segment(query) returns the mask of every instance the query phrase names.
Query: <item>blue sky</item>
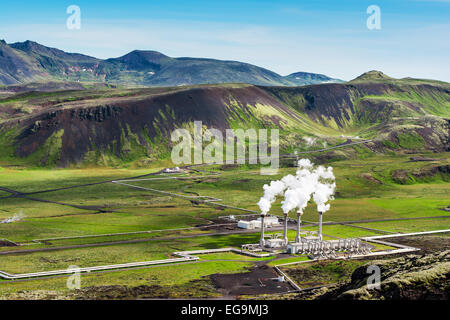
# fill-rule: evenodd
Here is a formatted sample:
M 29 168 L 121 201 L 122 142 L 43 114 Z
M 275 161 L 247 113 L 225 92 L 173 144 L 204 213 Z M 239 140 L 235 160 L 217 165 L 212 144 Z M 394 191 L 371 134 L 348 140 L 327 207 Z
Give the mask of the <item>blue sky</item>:
M 370 0 L 339 1 L 333 0 L 298 1 L 234 0 L 221 1 L 209 0 L 180 1 L 160 0 L 97 1 L 91 0 L 51 1 L 47 0 L 33 1 L 8 1 L 0 5 L 0 38 L 4 38 L 8 43 L 29 39 L 68 51 L 84 53 L 101 58 L 116 57 L 135 49 L 157 50 L 170 56 L 191 56 L 243 61 L 267 68 L 284 75 L 299 71 L 317 72 L 347 80 L 351 79 L 368 70 L 377 69 L 395 77 L 407 77 L 429 78 L 450 81 L 450 0 Z M 66 26 L 66 8 L 73 3 L 81 8 L 81 30 L 68 30 Z M 369 5 L 378 5 L 381 10 L 381 30 L 367 30 L 366 23 L 368 16 L 366 10 Z

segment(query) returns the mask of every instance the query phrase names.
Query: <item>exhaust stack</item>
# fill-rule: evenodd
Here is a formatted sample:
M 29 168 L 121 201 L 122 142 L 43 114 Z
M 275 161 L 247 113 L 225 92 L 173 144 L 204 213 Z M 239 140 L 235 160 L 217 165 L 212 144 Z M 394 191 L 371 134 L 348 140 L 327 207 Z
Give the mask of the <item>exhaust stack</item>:
M 261 214 L 261 231 L 260 246 L 263 247 L 264 247 L 265 244 L 264 239 L 265 224 L 264 220 L 265 216 L 265 214 Z
M 297 211 L 297 233 L 295 242 L 298 243 L 302 242 L 301 241 L 300 230 L 301 232 L 301 212 L 299 211 Z
M 288 223 L 288 215 L 286 212 L 284 215 L 284 245 L 287 245 L 288 243 L 287 229 Z
M 320 241 L 322 241 L 322 220 L 323 212 L 319 212 L 319 227 L 318 236 Z

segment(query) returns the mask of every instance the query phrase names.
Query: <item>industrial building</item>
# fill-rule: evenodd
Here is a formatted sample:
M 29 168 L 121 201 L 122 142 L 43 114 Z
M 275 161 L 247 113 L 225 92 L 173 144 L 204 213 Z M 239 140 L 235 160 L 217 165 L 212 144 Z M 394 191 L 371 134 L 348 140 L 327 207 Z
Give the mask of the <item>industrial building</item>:
M 162 171 L 165 173 L 180 173 L 181 171 L 182 170 L 178 167 L 174 167 L 176 168 L 166 168 Z
M 238 227 L 244 229 L 257 229 L 261 228 L 261 218 L 256 219 L 258 220 L 249 220 L 251 221 L 242 220 L 238 221 Z M 264 218 L 264 225 L 267 229 L 268 228 L 281 225 L 280 224 L 279 220 L 277 217 L 273 216 L 269 216 Z
M 264 194 L 257 203 L 261 210 L 260 218 L 246 223 L 242 222 L 240 226 L 250 228 L 260 228 L 261 232 L 259 244 L 259 249 L 268 251 L 279 250 L 292 254 L 305 254 L 316 259 L 333 258 L 348 256 L 366 254 L 374 248 L 360 239 L 354 238 L 335 240 L 324 240 L 322 231 L 323 221 L 323 214 L 331 208 L 327 201 L 333 200 L 336 186 L 332 167 L 326 168 L 322 166 L 315 167 L 309 159 L 296 160 L 298 169 L 295 176 L 288 175 L 279 180 L 272 181 L 263 186 Z M 265 228 L 274 224 L 279 225 L 278 219 L 272 216 L 268 216 L 269 211 L 276 198 L 284 195 L 284 200 L 281 207 L 284 215 L 283 224 L 283 233 L 269 239 L 265 235 Z M 311 200 L 317 204 L 318 220 L 318 232 L 305 231 L 301 230 L 303 211 Z M 288 231 L 289 212 L 297 207 L 296 236 L 294 242 L 289 242 Z
M 281 225 L 278 218 L 274 216 L 266 216 L 264 219 L 264 223 L 265 227 L 272 227 Z M 257 220 L 260 224 L 261 222 L 261 217 L 260 216 Z
M 245 221 L 247 220 L 242 220 L 238 221 L 238 227 L 244 229 L 256 229 L 261 227 L 261 222 L 257 220 Z
M 285 215 L 283 233 L 282 237 L 273 237 L 269 239 L 265 238 L 264 230 L 267 225 L 265 222 L 266 219 L 275 222 L 272 218 L 262 214 L 260 219 L 254 221 L 259 222 L 259 227 L 261 230 L 261 235 L 259 247 L 263 250 L 268 250 L 279 249 L 284 250 L 290 254 L 305 254 L 314 259 L 333 259 L 343 255 L 349 257 L 355 255 L 364 255 L 370 253 L 374 247 L 364 242 L 358 238 L 353 238 L 334 240 L 323 240 L 322 231 L 322 212 L 319 212 L 318 232 L 305 231 L 301 231 L 301 215 L 298 213 L 296 241 L 292 242 L 287 242 L 287 215 Z M 280 225 L 278 219 L 276 219 L 277 224 Z M 302 238 L 301 234 L 306 235 Z M 264 220 L 264 224 L 260 223 Z

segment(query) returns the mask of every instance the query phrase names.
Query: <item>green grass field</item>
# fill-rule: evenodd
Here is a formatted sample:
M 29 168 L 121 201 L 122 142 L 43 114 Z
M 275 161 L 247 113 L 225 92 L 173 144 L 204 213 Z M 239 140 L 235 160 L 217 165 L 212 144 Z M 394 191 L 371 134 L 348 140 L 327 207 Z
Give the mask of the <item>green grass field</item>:
M 153 267 L 149 268 L 124 270 L 120 271 L 91 274 L 82 275 L 81 282 L 83 288 L 89 288 L 97 286 L 123 286 L 126 282 L 126 286 L 130 288 L 143 285 L 150 286 L 156 285 L 166 287 L 173 297 L 209 297 L 220 296 L 213 288 L 209 282 L 206 283 L 209 288 L 206 292 L 202 292 L 198 280 L 209 275 L 217 273 L 234 273 L 246 271 L 252 264 L 245 262 L 223 261 L 204 261 L 204 262 Z M 47 298 L 46 294 L 59 293 L 61 297 L 71 291 L 67 288 L 67 277 L 60 278 L 40 279 L 24 282 L 20 282 L 4 284 L 0 284 L 0 298 L 21 298 L 17 293 L 26 292 L 37 292 Z
M 18 167 L 3 167 L 0 171 L 0 186 L 25 193 L 34 192 L 25 198 L 12 197 L 0 199 L 0 220 L 21 212 L 25 215 L 22 221 L 0 225 L 0 236 L 26 245 L 18 247 L 0 247 L 1 252 L 99 243 L 117 241 L 150 239 L 145 242 L 0 256 L 0 270 L 15 273 L 64 269 L 72 265 L 82 267 L 168 258 L 175 251 L 236 247 L 248 243 L 257 243 L 259 239 L 258 230 L 253 233 L 211 236 L 201 235 L 215 230 L 194 229 L 163 231 L 158 230 L 196 227 L 213 223 L 219 217 L 244 213 L 238 210 L 192 203 L 182 199 L 116 184 L 107 181 L 144 175 L 162 169 L 156 165 L 147 169 L 122 168 L 58 169 L 29 169 Z M 331 210 L 324 215 L 324 221 L 336 222 L 355 221 L 354 225 L 324 225 L 323 230 L 326 239 L 380 235 L 390 232 L 409 232 L 450 229 L 449 218 L 386 221 L 374 222 L 370 220 L 449 216 L 448 212 L 441 209 L 449 205 L 450 186 L 447 176 L 438 175 L 401 184 L 392 177 L 397 170 L 421 171 L 435 165 L 446 165 L 450 162 L 446 153 L 432 156 L 441 159 L 434 162 L 409 162 L 410 155 L 370 156 L 362 160 L 331 161 L 337 178 L 336 200 L 331 203 Z M 272 258 L 253 258 L 228 252 L 203 255 L 198 263 L 116 271 L 82 276 L 82 287 L 117 285 L 135 286 L 153 284 L 179 290 L 191 291 L 199 295 L 213 296 L 218 294 L 208 284 L 208 276 L 215 273 L 245 272 L 254 262 L 268 260 Z M 263 184 L 295 172 L 295 168 L 281 168 L 276 176 L 262 176 L 257 166 L 242 166 L 226 170 L 217 165 L 209 168 L 221 175 L 192 180 L 151 180 L 126 182 L 134 185 L 188 195 L 203 195 L 222 199 L 222 203 L 256 211 Z M 68 292 L 64 277 L 13 283 L 0 281 L 0 298 L 17 292 L 40 290 Z M 314 205 L 309 205 L 302 219 L 306 224 L 317 221 L 318 216 Z M 270 261 L 269 265 L 306 260 L 301 256 Z M 282 217 L 281 204 L 278 200 L 273 206 L 271 213 Z M 35 239 L 74 237 L 87 237 L 50 240 L 41 244 L 30 242 Z M 195 291 L 195 281 L 202 281 L 208 289 L 204 292 Z M 330 270 L 330 278 L 321 281 L 334 281 L 337 277 Z M 305 225 L 304 230 L 316 231 L 317 227 Z M 163 240 L 169 238 L 196 235 L 196 237 Z M 132 233 L 123 235 L 103 236 L 111 233 Z M 0 197 L 9 196 L 8 192 L 0 190 Z M 289 238 L 294 240 L 295 232 L 290 229 Z M 79 187 L 45 192 L 41 191 L 71 187 Z M 98 182 L 106 183 L 84 186 L 78 186 Z M 387 249 L 380 245 L 376 250 Z M 268 233 L 280 233 L 269 229 Z M 295 212 L 289 216 L 296 219 Z M 362 229 L 357 226 L 374 229 Z
M 359 224 L 360 226 L 380 229 L 393 232 L 407 233 L 432 231 L 437 230 L 450 229 L 450 220 L 446 218 L 442 219 L 434 219 L 412 220 L 400 221 L 382 222 L 378 222 Z

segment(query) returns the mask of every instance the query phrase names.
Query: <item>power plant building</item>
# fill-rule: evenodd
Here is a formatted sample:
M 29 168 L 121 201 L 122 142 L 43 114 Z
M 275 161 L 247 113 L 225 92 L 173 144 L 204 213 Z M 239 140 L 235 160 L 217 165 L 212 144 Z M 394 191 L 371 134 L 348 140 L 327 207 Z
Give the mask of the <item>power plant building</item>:
M 254 229 L 261 228 L 261 222 L 257 220 L 245 221 L 246 220 L 242 220 L 238 221 L 238 227 L 244 229 Z
M 261 228 L 261 218 L 256 219 L 258 220 L 249 220 L 251 221 L 242 220 L 238 221 L 238 227 L 244 229 L 257 229 Z M 281 225 L 277 217 L 271 216 L 266 216 L 264 220 L 264 225 L 267 229 L 268 228 Z
M 273 216 L 266 216 L 264 220 L 265 227 L 269 227 L 278 226 L 280 225 L 279 219 L 277 217 Z M 261 217 L 256 220 L 260 222 L 261 222 Z

